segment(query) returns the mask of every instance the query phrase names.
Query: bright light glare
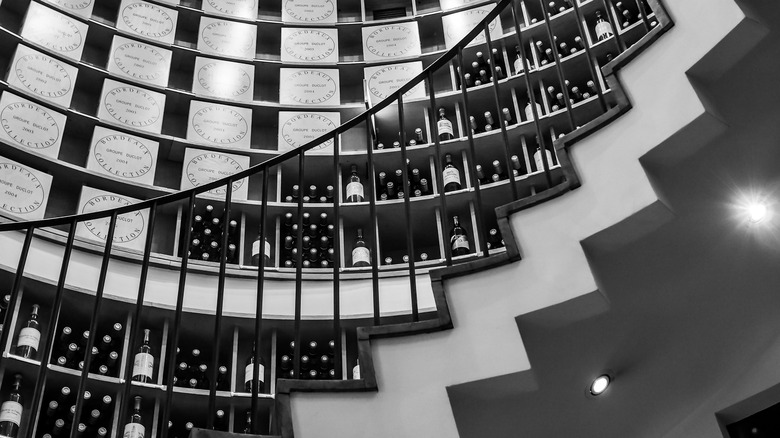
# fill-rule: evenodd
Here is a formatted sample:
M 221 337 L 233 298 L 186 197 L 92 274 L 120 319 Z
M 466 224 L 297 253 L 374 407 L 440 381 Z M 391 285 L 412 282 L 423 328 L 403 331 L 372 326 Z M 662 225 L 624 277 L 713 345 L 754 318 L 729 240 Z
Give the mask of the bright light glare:
M 762 221 L 766 217 L 768 209 L 765 204 L 759 203 L 753 203 L 748 206 L 747 209 L 748 218 L 751 223 L 757 223 Z
M 606 390 L 610 383 L 610 377 L 607 375 L 601 375 L 595 379 L 591 385 L 590 390 L 591 395 L 600 395 Z

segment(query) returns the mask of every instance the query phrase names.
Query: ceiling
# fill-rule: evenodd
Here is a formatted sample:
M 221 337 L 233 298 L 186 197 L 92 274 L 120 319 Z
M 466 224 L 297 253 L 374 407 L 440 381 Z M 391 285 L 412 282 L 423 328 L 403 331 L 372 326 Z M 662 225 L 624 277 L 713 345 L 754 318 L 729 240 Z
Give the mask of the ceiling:
M 769 2 L 761 2 L 766 23 L 776 26 L 765 39 L 717 81 L 703 86 L 728 126 L 724 133 L 674 168 L 655 166 L 646 168 L 661 197 L 675 213 L 675 219 L 642 238 L 615 250 L 602 248 L 597 236 L 582 242 L 601 291 L 516 318 L 531 364 L 529 371 L 449 388 L 449 395 L 461 437 L 641 437 L 711 436 L 717 430 L 716 411 L 736 402 L 735 388 L 743 388 L 748 377 L 763 378 L 766 387 L 780 382 L 761 369 L 780 349 L 780 112 L 780 12 Z M 776 203 L 776 216 L 757 226 L 748 226 L 734 205 L 741 193 L 766 192 Z M 616 380 L 604 395 L 597 398 L 585 395 L 595 370 L 613 371 Z M 591 308 L 593 316 L 557 328 L 548 323 L 563 314 L 581 312 Z

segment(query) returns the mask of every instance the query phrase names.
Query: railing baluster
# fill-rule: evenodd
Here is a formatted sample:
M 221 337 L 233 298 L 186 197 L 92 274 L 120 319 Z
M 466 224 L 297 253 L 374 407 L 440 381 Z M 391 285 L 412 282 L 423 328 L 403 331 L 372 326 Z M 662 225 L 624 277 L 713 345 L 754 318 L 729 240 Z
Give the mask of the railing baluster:
M 251 414 L 252 419 L 251 430 L 253 434 L 259 433 L 259 408 L 258 404 L 259 392 L 259 365 L 261 353 L 261 341 L 264 287 L 265 267 L 264 248 L 266 236 L 267 209 L 268 203 L 268 185 L 270 168 L 264 166 L 261 171 L 263 176 L 262 189 L 260 219 L 260 232 L 259 241 L 263 255 L 259 257 L 258 268 L 257 288 L 255 318 L 254 337 L 255 350 L 254 348 L 253 379 L 251 398 Z
M 168 368 L 165 381 L 166 389 L 165 403 L 162 412 L 160 424 L 162 438 L 168 438 L 168 431 L 167 424 L 170 419 L 171 409 L 173 401 L 173 380 L 176 367 L 174 362 L 176 355 L 176 348 L 178 344 L 179 327 L 181 323 L 186 282 L 188 263 L 189 259 L 186 250 L 187 242 L 191 241 L 192 218 L 194 210 L 195 198 L 195 191 L 191 191 L 185 211 L 186 214 L 182 241 L 184 245 L 181 249 L 181 258 L 177 296 L 177 302 L 174 317 L 174 322 L 168 336 L 168 346 L 166 362 Z
M 302 295 L 302 289 L 303 249 L 302 245 L 303 229 L 303 194 L 305 165 L 305 151 L 299 151 L 298 159 L 298 177 L 300 190 L 298 201 L 298 226 L 296 246 L 297 250 L 296 259 L 296 264 L 294 322 L 294 366 L 295 380 L 300 378 L 301 336 L 301 317 Z
M 225 281 L 228 243 L 229 242 L 228 235 L 230 216 L 230 212 L 232 204 L 232 186 L 233 180 L 230 176 L 226 183 L 225 206 L 223 210 L 222 221 L 222 231 L 219 266 L 216 315 L 214 329 L 214 345 L 211 375 L 209 390 L 207 428 L 212 429 L 214 426 L 214 418 L 216 410 L 216 383 L 218 375 L 219 358 L 221 343 L 222 316 L 224 304 Z
M 643 22 L 644 27 L 646 33 L 650 31 L 651 28 L 649 19 L 640 1 L 641 0 L 635 0 L 635 2 L 637 6 L 638 12 Z
M 476 155 L 473 134 L 469 126 L 468 119 L 470 113 L 468 101 L 468 95 L 464 73 L 465 69 L 462 68 L 463 62 L 463 48 L 458 47 L 457 56 L 457 63 L 460 68 L 461 94 L 463 100 L 464 118 L 464 125 L 466 129 L 468 139 L 469 147 L 466 151 L 468 166 L 474 166 Z M 471 185 L 474 190 L 476 206 L 478 212 L 482 212 L 481 190 L 474 171 L 469 171 L 467 175 L 470 175 Z M 474 231 L 474 235 L 479 237 L 479 241 L 482 243 L 484 256 L 488 256 L 488 250 L 485 244 L 486 240 L 484 234 L 484 229 L 481 214 L 477 214 L 476 217 L 478 229 Z M 444 216 L 441 221 L 446 224 Z M 484 25 L 488 26 L 488 22 Z
M 516 37 L 521 54 L 521 61 L 523 65 L 526 86 L 529 91 L 528 95 L 536 133 L 540 143 L 540 147 L 544 146 L 543 139 L 543 135 L 539 121 L 539 114 L 536 107 L 536 99 L 532 89 L 529 67 L 527 60 L 524 43 L 521 30 L 518 23 L 517 12 L 514 4 L 509 4 L 512 11 L 512 19 Z M 546 154 L 544 154 L 543 164 L 543 168 L 546 169 L 545 173 L 545 177 L 547 188 L 553 187 L 552 180 L 546 158 Z M 569 101 L 565 98 L 568 106 Z M 533 151 L 529 151 L 532 156 Z
M 592 52 L 590 47 L 587 43 L 587 39 L 585 37 L 585 33 L 588 30 L 583 27 L 582 22 L 584 18 L 581 13 L 579 6 L 577 4 L 577 0 L 572 2 L 576 19 L 578 30 L 580 37 L 583 42 L 584 49 L 588 62 L 588 67 L 592 80 L 596 86 L 597 95 L 601 106 L 602 112 L 606 112 L 607 108 L 606 102 L 601 89 L 596 71 L 593 63 L 596 59 Z
M 341 332 L 340 309 L 340 244 L 339 246 L 340 232 L 339 222 L 340 214 L 340 203 L 341 191 L 339 183 L 339 175 L 341 174 L 340 163 L 340 136 L 335 133 L 333 141 L 334 154 L 333 163 L 333 184 L 334 190 L 338 190 L 338 193 L 334 193 L 333 205 L 334 217 L 334 225 L 333 246 L 334 250 L 333 261 L 333 319 L 334 361 L 333 365 L 335 374 L 334 378 L 339 381 L 342 377 L 341 366 Z
M 409 275 L 412 312 L 412 318 L 413 322 L 419 321 L 419 313 L 418 309 L 414 243 L 413 235 L 414 231 L 413 223 L 411 219 L 411 214 L 410 197 L 411 197 L 408 171 L 405 126 L 403 102 L 403 95 L 399 92 L 397 105 L 400 133 L 401 158 L 402 162 L 402 181 L 403 187 L 399 190 L 404 192 L 404 211 L 406 228 Z
M 499 79 L 496 75 L 495 67 L 491 74 L 493 78 L 492 83 L 494 101 L 495 105 L 495 109 L 497 116 L 495 120 L 498 121 L 500 128 L 504 145 L 505 163 L 505 167 L 510 183 L 512 195 L 514 200 L 518 200 L 518 191 L 512 165 L 508 134 L 506 124 L 501 119 L 502 110 L 501 110 L 499 85 L 498 83 Z M 484 32 L 492 67 L 496 61 L 493 58 L 493 45 L 488 26 L 485 26 Z
M 145 294 L 155 227 L 157 204 L 155 200 L 149 208 L 149 221 L 141 268 L 138 293 L 129 333 L 129 343 L 126 358 L 122 358 L 126 363 L 122 393 L 118 399 L 127 401 L 124 403 L 119 403 L 120 415 L 120 423 L 127 418 L 128 408 L 130 401 L 130 395 L 132 386 L 133 358 L 133 349 L 136 344 L 140 330 L 140 324 Z M 158 372 L 162 372 L 161 368 Z
M 78 387 L 75 412 L 70 431 L 70 436 L 73 437 L 77 436 L 78 427 L 84 402 L 84 391 L 86 390 L 87 378 L 91 367 L 92 357 L 91 353 L 97 332 L 98 321 L 102 305 L 103 295 L 116 225 L 118 214 L 114 209 L 109 222 L 109 227 L 106 239 L 106 243 L 103 254 L 94 304 L 89 327 L 89 335 L 84 351 L 84 367 L 81 373 Z
M 439 203 L 442 221 L 446 215 L 447 207 L 446 197 L 444 194 L 443 172 L 441 167 L 441 147 L 438 128 L 438 121 L 435 115 L 437 113 L 435 91 L 432 71 L 428 71 L 427 75 L 428 83 L 430 107 L 431 107 L 431 116 L 429 121 L 431 125 L 430 131 L 433 135 L 435 156 L 433 161 L 434 165 L 435 176 L 437 183 Z M 452 265 L 452 260 L 451 249 L 449 245 L 444 245 L 444 254 L 440 255 L 445 258 L 447 267 Z M 441 241 L 446 242 L 447 238 L 444 226 L 441 226 Z
M 377 326 L 380 325 L 379 279 L 378 264 L 378 238 L 377 234 L 378 224 L 378 220 L 376 212 L 376 198 L 377 194 L 376 181 L 376 171 L 373 158 L 373 145 L 370 121 L 371 115 L 366 113 L 365 117 L 366 131 L 366 138 L 368 176 L 371 186 L 371 190 L 369 202 L 369 211 L 372 229 L 370 233 L 374 236 L 370 247 L 372 256 L 370 257 L 371 263 L 372 293 L 373 321 L 373 325 Z

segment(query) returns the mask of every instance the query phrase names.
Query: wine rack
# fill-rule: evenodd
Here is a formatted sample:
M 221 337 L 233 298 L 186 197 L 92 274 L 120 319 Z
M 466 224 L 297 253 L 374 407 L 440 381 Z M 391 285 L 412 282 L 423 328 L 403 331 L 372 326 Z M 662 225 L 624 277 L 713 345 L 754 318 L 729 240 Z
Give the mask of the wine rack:
M 359 328 L 424 323 L 427 330 L 450 325 L 445 301 L 425 276 L 452 265 L 482 266 L 517 258 L 517 249 L 494 210 L 569 185 L 575 176 L 562 143 L 617 115 L 624 95 L 600 68 L 658 34 L 669 22 L 658 1 L 569 0 L 471 3 L 458 0 L 402 2 L 391 7 L 375 0 L 345 0 L 315 16 L 268 1 L 240 11 L 211 0 L 93 0 L 26 0 L 0 3 L 0 110 L 9 121 L 0 131 L 3 164 L 17 171 L 21 200 L 0 214 L 14 220 L 37 220 L 85 213 L 76 220 L 59 219 L 7 242 L 26 256 L 29 248 L 64 273 L 2 265 L 4 317 L 0 395 L 5 401 L 17 374 L 21 376 L 22 417 L 19 435 L 120 436 L 132 414 L 152 437 L 183 437 L 194 427 L 273 435 L 285 419 L 275 414 L 276 397 L 295 388 L 319 389 L 368 388 L 376 384 Z M 40 336 L 36 352 L 18 348 L 33 305 L 37 306 Z M 144 330 L 150 330 L 151 379 L 133 379 Z M 245 376 L 257 372 L 262 383 L 248 391 Z M 80 278 L 69 271 L 71 253 Z M 460 39 L 477 24 L 468 41 Z

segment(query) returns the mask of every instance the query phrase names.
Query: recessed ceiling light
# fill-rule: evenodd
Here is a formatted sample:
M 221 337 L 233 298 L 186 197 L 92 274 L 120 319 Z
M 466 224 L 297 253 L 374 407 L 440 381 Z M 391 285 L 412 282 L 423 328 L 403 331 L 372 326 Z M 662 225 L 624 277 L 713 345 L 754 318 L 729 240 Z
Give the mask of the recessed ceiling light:
M 595 379 L 590 386 L 590 394 L 595 396 L 600 395 L 606 391 L 611 382 L 610 375 L 604 374 Z
M 753 203 L 748 205 L 746 211 L 747 209 L 748 220 L 752 223 L 758 223 L 765 219 L 767 215 L 768 210 L 766 205 L 762 203 Z

